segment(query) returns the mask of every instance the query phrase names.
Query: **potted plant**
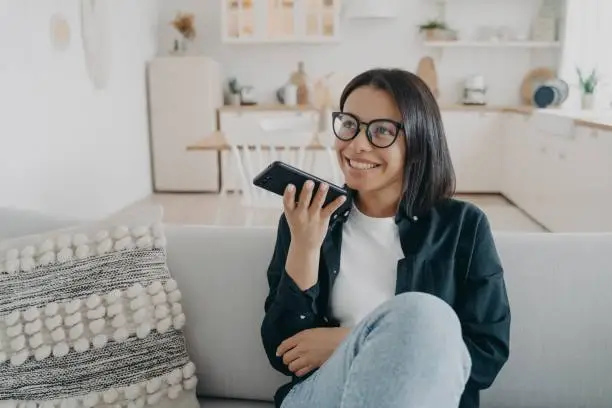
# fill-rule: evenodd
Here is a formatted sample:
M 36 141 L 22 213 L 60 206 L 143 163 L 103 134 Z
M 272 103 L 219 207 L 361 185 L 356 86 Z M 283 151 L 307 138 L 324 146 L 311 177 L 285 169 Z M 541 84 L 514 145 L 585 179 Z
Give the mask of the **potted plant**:
M 580 68 L 577 68 L 577 71 L 581 93 L 581 101 L 582 109 L 588 110 L 593 109 L 594 103 L 594 95 L 599 82 L 599 78 L 594 68 L 588 76 L 585 76 Z
M 439 41 L 447 39 L 447 33 L 449 30 L 447 24 L 444 22 L 439 20 L 433 19 L 423 24 L 419 25 L 419 32 L 424 34 L 426 41 Z
M 193 14 L 187 13 L 178 12 L 174 20 L 170 23 L 178 32 L 181 36 L 180 40 L 175 38 L 173 50 L 176 53 L 185 53 L 188 48 L 188 43 L 194 40 L 196 36 L 196 32 L 194 22 L 195 18 Z
M 235 105 L 240 105 L 241 103 L 241 98 L 240 91 L 241 93 L 241 88 L 236 78 L 232 78 L 228 81 L 228 85 L 230 94 L 229 93 L 230 104 Z

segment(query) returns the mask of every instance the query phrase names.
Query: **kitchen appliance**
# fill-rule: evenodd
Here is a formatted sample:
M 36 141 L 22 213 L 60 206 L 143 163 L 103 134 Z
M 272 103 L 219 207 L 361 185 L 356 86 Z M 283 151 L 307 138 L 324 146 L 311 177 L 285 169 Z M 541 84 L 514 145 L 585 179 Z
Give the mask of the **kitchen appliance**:
M 241 103 L 243 105 L 255 105 L 258 103 L 256 94 L 254 86 L 250 86 L 246 85 L 248 86 L 243 86 L 240 91 Z
M 486 94 L 487 90 L 484 77 L 480 75 L 476 75 L 469 77 L 465 80 L 463 94 L 463 99 L 462 103 L 465 105 L 486 105 Z
M 297 92 L 298 88 L 294 84 L 288 83 L 282 87 L 277 90 L 276 95 L 279 102 L 285 105 L 290 106 L 297 106 Z
M 195 153 L 188 151 L 185 147 L 217 131 L 217 110 L 223 106 L 223 93 L 224 85 L 222 68 L 219 62 L 204 56 L 185 56 L 183 57 L 155 57 L 149 64 L 148 82 L 151 130 L 152 163 L 154 190 L 158 192 L 218 192 L 220 187 L 219 180 L 219 160 L 217 151 L 203 151 Z

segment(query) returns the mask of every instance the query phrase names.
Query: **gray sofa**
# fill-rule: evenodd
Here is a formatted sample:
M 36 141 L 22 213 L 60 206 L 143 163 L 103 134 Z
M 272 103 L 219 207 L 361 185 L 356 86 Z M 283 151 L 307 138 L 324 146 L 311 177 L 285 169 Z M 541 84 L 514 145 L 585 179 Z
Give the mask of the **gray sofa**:
M 496 241 L 504 264 L 513 317 L 510 359 L 492 388 L 482 394 L 482 407 L 517 408 L 574 408 L 578 407 L 609 408 L 612 404 L 612 298 L 612 234 L 536 234 L 496 233 Z M 168 241 L 168 260 L 171 271 L 182 289 L 184 308 L 188 321 L 186 332 L 190 353 L 198 369 L 199 381 L 198 390 L 203 408 L 243 408 L 270 407 L 273 392 L 288 379 L 270 368 L 260 343 L 259 330 L 267 288 L 265 273 L 275 238 L 274 228 L 232 228 L 168 225 L 166 229 Z M 68 221 L 52 219 L 32 213 L 0 210 L 0 239 L 65 226 Z M 230 300 L 234 306 L 228 311 L 224 306 Z

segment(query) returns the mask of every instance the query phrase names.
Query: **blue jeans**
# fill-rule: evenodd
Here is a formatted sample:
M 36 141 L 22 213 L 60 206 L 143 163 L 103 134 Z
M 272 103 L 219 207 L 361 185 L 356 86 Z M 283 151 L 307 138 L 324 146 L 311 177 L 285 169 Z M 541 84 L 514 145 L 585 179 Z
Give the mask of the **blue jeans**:
M 436 297 L 424 293 L 412 292 L 396 296 L 379 307 L 356 326 L 325 364 L 308 378 L 294 387 L 283 401 L 282 408 L 320 407 L 333 408 L 388 407 L 417 408 L 449 408 L 458 406 L 471 370 L 471 360 L 462 338 L 459 320 L 450 306 Z

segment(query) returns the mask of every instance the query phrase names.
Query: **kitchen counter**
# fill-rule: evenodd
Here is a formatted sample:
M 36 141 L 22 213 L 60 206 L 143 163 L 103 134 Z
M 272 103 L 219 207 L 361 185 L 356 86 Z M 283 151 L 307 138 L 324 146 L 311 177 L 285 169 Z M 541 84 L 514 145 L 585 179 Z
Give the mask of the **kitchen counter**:
M 569 110 L 567 109 L 538 109 L 537 112 L 541 114 L 559 116 L 573 120 L 574 125 L 587 127 L 607 131 L 612 131 L 612 110 L 604 111 Z
M 302 105 L 290 106 L 279 104 L 269 104 L 243 105 L 225 105 L 219 108 L 219 112 L 246 112 L 269 111 L 307 111 L 318 110 L 314 105 Z M 482 106 L 478 105 L 446 104 L 440 106 L 440 110 L 458 110 L 482 112 L 515 112 L 529 114 L 534 110 L 534 107 L 528 106 L 504 106 L 486 105 Z M 336 106 L 332 110 L 337 108 Z
M 536 112 L 541 113 L 561 116 L 572 119 L 575 125 L 583 126 L 601 130 L 612 131 L 612 112 L 570 110 L 553 108 L 541 109 L 533 106 L 521 105 L 514 106 L 510 105 L 486 105 L 482 106 L 476 105 L 448 104 L 444 104 L 439 106 L 442 111 L 461 111 L 484 112 L 504 112 L 530 115 Z M 302 112 L 317 111 L 316 107 L 312 105 L 302 105 L 290 106 L 279 104 L 258 104 L 254 105 L 226 105 L 219 108 L 219 112 L 263 112 L 267 111 L 284 112 Z
M 448 105 L 440 105 L 440 110 L 445 111 L 463 111 L 486 112 L 510 112 L 517 113 L 530 114 L 534 111 L 534 107 L 528 106 L 517 106 L 480 105 L 471 105 L 453 104 Z
M 219 112 L 247 112 L 270 111 L 285 112 L 289 111 L 293 111 L 300 112 L 317 110 L 317 108 L 311 105 L 299 105 L 291 106 L 280 104 L 257 104 L 253 105 L 225 105 L 219 108 Z

